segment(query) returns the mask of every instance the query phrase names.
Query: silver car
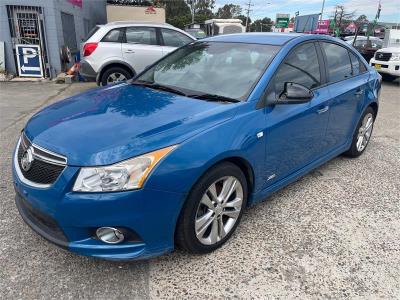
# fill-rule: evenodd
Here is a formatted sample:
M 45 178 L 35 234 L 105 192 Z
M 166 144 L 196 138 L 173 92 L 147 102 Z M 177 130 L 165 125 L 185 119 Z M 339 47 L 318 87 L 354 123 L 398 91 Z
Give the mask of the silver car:
M 163 23 L 131 22 L 113 22 L 105 25 L 96 26 L 89 34 L 89 36 L 83 45 L 80 73 L 87 81 L 96 81 L 98 85 L 104 85 L 128 79 L 143 71 L 146 67 L 177 48 L 196 40 L 191 35 L 171 25 Z

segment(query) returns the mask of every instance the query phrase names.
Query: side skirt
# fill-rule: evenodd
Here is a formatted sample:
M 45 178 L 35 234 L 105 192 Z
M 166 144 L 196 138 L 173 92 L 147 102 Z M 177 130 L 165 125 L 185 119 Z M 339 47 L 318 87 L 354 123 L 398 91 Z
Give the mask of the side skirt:
M 297 171 L 278 181 L 272 185 L 256 193 L 251 195 L 248 201 L 248 206 L 252 206 L 256 204 L 265 200 L 269 196 L 273 193 L 280 189 L 285 187 L 291 183 L 294 182 L 301 177 L 307 174 L 314 169 L 322 165 L 346 151 L 347 151 L 350 146 L 351 140 L 342 146 L 330 152 L 326 155 L 315 161 L 309 164 Z

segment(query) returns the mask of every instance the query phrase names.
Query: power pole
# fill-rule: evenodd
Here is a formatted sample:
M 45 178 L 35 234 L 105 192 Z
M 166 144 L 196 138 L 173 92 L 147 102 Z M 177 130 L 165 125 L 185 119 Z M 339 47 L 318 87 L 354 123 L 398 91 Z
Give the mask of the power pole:
M 249 15 L 251 11 L 250 7 L 254 5 L 252 3 L 251 5 L 251 0 L 248 1 L 250 2 L 246 3 L 247 7 L 247 9 L 245 9 L 246 13 L 246 23 L 245 25 L 246 29 L 246 33 L 248 30 L 248 25 Z
M 324 11 L 325 0 L 323 0 L 322 5 L 320 17 L 320 22 L 322 19 L 322 18 Z

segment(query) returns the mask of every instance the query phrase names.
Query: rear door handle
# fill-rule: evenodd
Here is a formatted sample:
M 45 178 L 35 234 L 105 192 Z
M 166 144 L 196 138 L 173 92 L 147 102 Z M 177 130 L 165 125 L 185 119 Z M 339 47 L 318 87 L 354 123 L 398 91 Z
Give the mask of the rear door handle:
M 135 53 L 135 51 L 130 49 L 128 49 L 124 51 L 126 52 L 124 53 Z
M 329 106 L 326 106 L 322 108 L 317 110 L 317 113 L 320 114 L 327 112 L 329 110 Z
M 354 95 L 362 95 L 364 91 L 361 89 L 360 89 L 356 91 Z

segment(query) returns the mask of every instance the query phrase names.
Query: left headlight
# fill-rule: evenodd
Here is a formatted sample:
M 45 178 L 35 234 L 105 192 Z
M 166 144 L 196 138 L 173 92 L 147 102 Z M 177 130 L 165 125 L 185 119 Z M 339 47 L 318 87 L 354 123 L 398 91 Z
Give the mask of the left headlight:
M 73 191 L 80 192 L 105 192 L 120 191 L 138 189 L 142 187 L 144 182 L 152 170 L 160 160 L 177 147 L 177 145 L 174 145 L 127 160 L 113 165 L 94 167 L 85 167 L 81 168 L 78 176 L 73 187 Z
M 400 61 L 400 53 L 392 53 L 392 55 L 390 59 L 392 61 Z

